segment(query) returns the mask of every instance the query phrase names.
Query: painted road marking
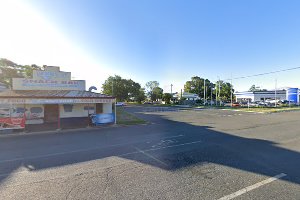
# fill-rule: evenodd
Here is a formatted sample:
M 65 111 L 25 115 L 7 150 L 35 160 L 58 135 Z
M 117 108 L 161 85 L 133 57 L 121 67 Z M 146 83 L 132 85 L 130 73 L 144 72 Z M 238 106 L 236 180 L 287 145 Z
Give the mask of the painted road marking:
M 124 144 L 120 144 L 98 147 L 89 148 L 76 150 L 72 151 L 61 152 L 57 153 L 47 154 L 35 156 L 31 156 L 20 158 L 11 159 L 5 160 L 0 160 L 0 163 L 12 162 L 19 161 L 23 161 L 23 160 L 43 158 L 57 156 L 69 154 L 74 153 L 84 152 L 93 150 L 97 150 L 103 148 L 118 146 L 125 145 L 128 143 Z M 194 144 L 203 142 L 201 141 L 196 141 L 192 142 L 180 144 L 167 146 L 164 147 L 154 148 L 143 150 L 145 152 L 158 150 L 168 148 L 176 147 L 181 146 Z M 133 152 L 131 152 L 123 154 L 117 155 L 115 156 L 123 156 L 132 154 L 141 153 L 137 151 Z
M 137 152 L 139 152 L 152 159 L 163 165 L 168 166 L 165 162 L 162 161 L 147 153 L 143 151 L 136 147 L 135 149 L 139 151 Z
M 48 154 L 33 156 L 29 156 L 21 158 L 10 159 L 4 160 L 0 160 L 0 164 L 2 163 L 11 162 L 20 161 L 28 159 L 35 159 L 48 157 L 57 156 L 74 153 L 78 153 L 88 151 L 96 150 L 104 148 L 114 147 L 118 147 L 119 146 L 133 144 L 131 143 L 123 143 L 121 144 L 117 144 L 104 146 L 98 147 L 93 147 L 84 149 L 80 149 L 71 151 L 60 152 L 56 153 Z M 164 137 L 163 139 L 169 138 L 173 138 L 185 136 L 181 134 L 180 135 L 170 136 Z M 147 141 L 146 143 L 148 143 Z
M 185 135 L 181 134 L 179 135 L 172 136 L 161 138 L 163 139 L 167 139 L 181 137 Z
M 229 195 L 223 197 L 218 200 L 229 200 L 237 197 L 241 195 L 257 188 L 272 182 L 277 180 L 287 175 L 283 173 L 282 173 L 280 174 L 279 174 L 275 176 L 262 181 L 250 186 L 244 188 L 240 190 Z
M 162 147 L 154 148 L 143 150 L 145 152 L 149 152 L 163 149 L 177 147 L 182 146 L 195 144 L 200 143 L 202 143 L 202 141 L 198 140 L 200 141 L 188 142 L 190 143 L 185 143 L 174 145 L 166 146 Z M 135 152 L 131 152 L 118 155 L 116 156 L 124 156 L 134 154 L 141 153 L 137 151 Z

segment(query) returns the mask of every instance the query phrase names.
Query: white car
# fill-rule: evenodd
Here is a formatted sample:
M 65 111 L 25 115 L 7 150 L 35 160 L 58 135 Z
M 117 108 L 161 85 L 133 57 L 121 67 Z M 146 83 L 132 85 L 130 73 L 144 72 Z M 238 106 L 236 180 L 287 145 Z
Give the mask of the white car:
M 116 106 L 124 106 L 127 105 L 123 102 L 116 102 Z

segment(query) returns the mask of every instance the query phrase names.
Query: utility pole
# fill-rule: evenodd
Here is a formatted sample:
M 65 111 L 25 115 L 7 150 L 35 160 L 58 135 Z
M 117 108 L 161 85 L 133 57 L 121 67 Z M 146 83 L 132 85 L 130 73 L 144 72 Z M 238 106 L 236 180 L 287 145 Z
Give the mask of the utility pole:
M 173 102 L 173 97 L 172 90 L 173 84 L 169 85 L 171 86 L 171 102 Z
M 205 88 L 206 87 L 205 84 L 205 77 L 204 79 L 204 106 L 206 102 L 205 101 L 206 101 L 205 98 L 206 93 Z
M 231 74 L 231 87 L 230 85 L 231 91 L 231 106 L 232 108 L 233 101 L 233 97 L 232 84 L 232 72 Z
M 218 96 L 219 102 L 220 107 L 221 106 L 221 102 L 220 97 L 221 89 L 220 91 L 221 87 L 220 82 L 220 78 L 218 76 L 219 82 L 219 98 Z
M 114 81 L 112 81 L 112 96 L 114 96 Z
M 275 107 L 277 107 L 277 77 L 275 80 Z
M 212 83 L 210 83 L 211 95 L 210 102 L 211 108 L 212 106 L 212 92 L 213 88 L 212 87 Z

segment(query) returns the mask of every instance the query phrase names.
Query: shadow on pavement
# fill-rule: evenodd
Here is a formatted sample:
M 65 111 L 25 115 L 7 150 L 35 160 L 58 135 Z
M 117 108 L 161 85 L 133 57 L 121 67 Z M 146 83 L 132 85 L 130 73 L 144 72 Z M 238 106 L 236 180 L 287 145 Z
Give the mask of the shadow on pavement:
M 300 175 L 298 167 L 300 166 L 300 153 L 279 147 L 274 143 L 264 140 L 243 138 L 212 130 L 211 127 L 196 126 L 187 123 L 171 121 L 160 116 L 151 114 L 147 115 L 140 114 L 144 119 L 160 123 L 155 125 L 125 127 L 121 128 L 107 129 L 108 134 L 98 133 L 86 133 L 86 146 L 83 142 L 82 136 L 85 133 L 70 133 L 62 135 L 53 135 L 45 136 L 41 135 L 29 136 L 32 141 L 40 145 L 47 140 L 54 144 L 61 144 L 68 143 L 80 149 L 82 147 L 87 148 L 90 142 L 90 149 L 85 151 L 74 151 L 67 154 L 61 154 L 54 151 L 45 157 L 39 157 L 29 158 L 22 160 L 0 161 L 0 185 L 12 173 L 21 166 L 26 167 L 31 171 L 57 167 L 116 156 L 136 161 L 166 170 L 172 171 L 209 162 L 234 168 L 245 171 L 268 176 L 273 176 L 280 173 L 284 173 L 288 175 L 285 180 L 293 183 L 300 184 Z M 15 138 L 3 139 L 0 144 L 7 140 L 10 144 L 0 147 L 0 151 L 13 151 L 13 148 L 35 148 L 28 146 L 23 146 L 21 138 L 11 142 Z M 94 141 L 101 141 L 103 146 L 93 149 L 93 144 L 101 144 Z M 50 146 L 44 146 L 44 148 L 53 148 Z M 116 145 L 111 145 L 114 141 Z

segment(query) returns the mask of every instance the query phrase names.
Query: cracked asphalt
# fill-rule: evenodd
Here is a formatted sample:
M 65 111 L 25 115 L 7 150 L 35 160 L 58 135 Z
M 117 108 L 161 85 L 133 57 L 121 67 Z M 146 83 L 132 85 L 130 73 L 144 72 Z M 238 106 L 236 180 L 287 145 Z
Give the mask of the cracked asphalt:
M 286 176 L 236 196 L 235 199 L 300 199 L 300 174 L 299 170 L 300 162 L 300 112 L 288 112 L 269 114 L 248 113 L 209 109 L 197 110 L 188 110 L 157 108 L 132 106 L 124 109 L 150 122 L 145 125 L 114 127 L 102 129 L 78 130 L 63 132 L 25 135 L 0 136 L 0 199 L 131 199 L 219 199 L 256 184 L 282 173 Z

